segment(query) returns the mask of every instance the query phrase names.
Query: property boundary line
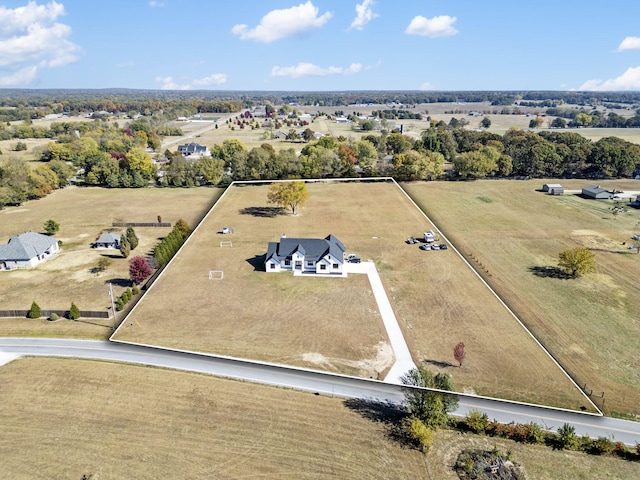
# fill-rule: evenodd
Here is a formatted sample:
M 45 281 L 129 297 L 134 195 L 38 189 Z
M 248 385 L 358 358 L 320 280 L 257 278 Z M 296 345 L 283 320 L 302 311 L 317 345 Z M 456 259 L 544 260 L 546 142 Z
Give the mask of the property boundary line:
M 547 405 L 542 405 L 457 392 L 452 392 L 462 398 L 479 398 L 506 403 L 523 405 L 558 411 L 562 411 L 602 417 L 604 413 L 595 405 L 568 373 L 539 341 L 455 247 L 399 184 L 391 177 L 368 177 L 364 178 L 318 179 L 300 179 L 306 183 L 359 182 L 392 182 L 417 210 L 432 224 L 434 228 L 451 246 L 454 251 L 489 290 L 552 361 L 595 409 L 598 413 L 585 412 Z M 305 371 L 319 372 L 314 370 L 237 358 L 169 348 L 114 339 L 114 337 L 130 315 L 134 312 L 146 294 L 156 283 L 155 281 L 141 296 L 109 338 L 109 341 L 124 344 L 129 344 L 153 348 L 166 351 L 177 351 L 183 353 L 244 361 L 251 363 L 270 365 L 280 368 Z M 234 181 L 229 185 L 188 237 L 172 258 L 163 268 L 158 276 L 160 278 L 182 250 L 188 243 L 196 232 L 227 194 L 232 186 L 246 184 L 266 184 L 284 182 L 289 182 L 293 180 L 259 180 L 255 181 Z M 328 373 L 326 374 L 340 377 L 359 378 L 338 374 Z
M 416 203 L 406 191 L 393 179 L 391 179 L 393 182 L 412 204 L 431 224 L 441 237 L 445 239 L 450 246 L 462 260 L 507 311 L 518 323 L 524 330 L 546 354 L 582 395 L 590 405 L 592 405 L 598 413 L 590 415 L 604 416 L 604 414 L 582 389 L 576 382 L 555 358 L 525 325 L 514 312 L 501 298 L 497 293 L 484 279 L 449 240 L 436 225 Z M 530 405 L 528 404 L 523 402 L 523 404 Z M 589 413 L 587 412 L 579 412 L 582 413 Z

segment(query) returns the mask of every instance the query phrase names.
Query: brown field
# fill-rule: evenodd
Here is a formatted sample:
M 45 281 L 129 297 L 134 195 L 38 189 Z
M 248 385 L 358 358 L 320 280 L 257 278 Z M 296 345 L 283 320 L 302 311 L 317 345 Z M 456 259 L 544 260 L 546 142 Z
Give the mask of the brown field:
M 366 419 L 355 410 L 344 407 L 342 400 L 289 390 L 188 373 L 118 364 L 60 359 L 26 359 L 13 362 L 0 369 L 0 402 L 2 477 L 15 480 L 36 478 L 59 479 L 79 479 L 86 475 L 93 480 L 123 479 L 194 478 L 236 479 L 245 478 L 314 478 L 359 479 L 382 478 L 412 479 L 425 477 L 425 466 L 422 454 L 415 450 L 407 449 L 385 436 L 385 425 Z
M 57 257 L 40 265 L 35 270 L 17 270 L 0 272 L 0 309 L 28 309 L 34 299 L 44 309 L 67 309 L 73 301 L 82 310 L 106 310 L 110 305 L 107 282 L 114 281 L 114 294 L 119 296 L 125 288 L 128 277 L 128 262 L 117 251 L 92 249 L 91 245 L 101 232 L 110 229 L 113 221 L 155 222 L 160 214 L 163 221 L 174 223 L 181 217 L 195 225 L 223 191 L 220 189 L 112 189 L 68 187 L 39 200 L 29 201 L 18 207 L 10 207 L 0 211 L 0 241 L 5 244 L 9 237 L 29 230 L 42 231 L 44 222 L 51 218 L 61 224 L 60 231 L 54 236 L 63 241 L 62 251 Z M 89 324 L 81 325 L 76 322 L 55 322 L 0 319 L 0 335 L 36 335 L 105 337 L 109 331 L 104 327 L 105 321 L 91 322 L 101 326 L 91 328 Z M 158 240 L 169 232 L 170 228 L 135 228 L 141 243 L 132 255 L 149 253 Z M 104 272 L 97 274 L 90 272 L 102 256 L 112 256 L 112 265 Z
M 457 389 L 486 395 L 573 408 L 587 406 L 583 397 L 453 250 L 426 253 L 403 241 L 411 235 L 418 236 L 432 226 L 393 183 L 326 183 L 307 185 L 311 196 L 299 215 L 264 216 L 268 186 L 238 186 L 230 188 L 166 270 L 114 335 L 118 340 L 263 360 L 359 375 L 380 376 L 381 347 L 388 343 L 366 278 L 353 275 L 345 278 L 293 278 L 290 273 L 268 274 L 253 267 L 261 263 L 268 242 L 277 240 L 281 235 L 318 237 L 333 233 L 352 251 L 375 261 L 415 361 L 452 373 Z M 462 369 L 453 366 L 453 346 L 461 340 L 467 345 L 467 359 Z M 208 270 L 224 270 L 223 281 L 208 280 Z M 224 225 L 233 226 L 236 233 L 228 237 L 217 233 Z M 219 248 L 219 240 L 233 240 L 233 248 Z
M 615 217 L 609 209 L 613 202 L 588 200 L 575 195 L 552 197 L 536 191 L 548 180 L 524 181 L 440 182 L 402 185 L 448 238 L 495 289 L 580 385 L 586 384 L 596 403 L 601 406 L 603 391 L 605 411 L 640 413 L 640 322 L 640 299 L 637 294 L 639 256 L 628 249 L 632 235 L 638 232 L 640 213 L 634 209 Z M 556 266 L 559 251 L 583 244 L 596 252 L 597 272 L 577 279 L 568 280 L 555 277 L 546 268 Z M 422 336 L 423 348 L 437 356 L 448 354 L 449 346 Z M 604 188 L 639 190 L 640 182 L 620 181 L 601 181 Z M 571 189 L 579 189 L 589 182 L 582 180 L 550 180 Z M 528 362 L 517 355 L 511 360 L 520 363 Z M 469 356 L 476 348 L 469 342 L 467 347 Z M 495 342 L 496 348 L 501 349 L 505 343 Z M 468 358 L 469 368 L 476 362 Z
M 432 448 L 426 456 L 393 440 L 391 425 L 368 416 L 366 408 L 349 407 L 350 402 L 301 392 L 189 373 L 127 365 L 66 359 L 31 358 L 12 362 L 0 369 L 0 402 L 0 424 L 4 427 L 0 442 L 3 477 L 15 480 L 37 478 L 62 479 L 87 477 L 93 480 L 176 478 L 339 478 L 360 479 L 383 478 L 403 479 L 424 478 L 444 480 L 458 478 L 451 468 L 458 453 L 465 448 L 499 448 L 502 452 L 511 451 L 514 460 L 524 466 L 528 479 L 631 479 L 640 476 L 640 464 L 609 457 L 591 456 L 577 452 L 555 451 L 543 446 L 519 444 L 511 441 L 443 430 L 437 433 Z
M 458 476 L 452 468 L 459 453 L 466 449 L 480 449 L 492 451 L 495 446 L 503 453 L 511 452 L 513 461 L 523 466 L 527 479 L 542 480 L 574 480 L 581 479 L 624 480 L 640 477 L 640 463 L 628 461 L 612 457 L 604 457 L 572 451 L 558 451 L 542 445 L 526 445 L 509 440 L 443 430 L 438 432 L 433 445 L 426 456 L 428 474 L 427 478 L 442 480 L 459 480 Z

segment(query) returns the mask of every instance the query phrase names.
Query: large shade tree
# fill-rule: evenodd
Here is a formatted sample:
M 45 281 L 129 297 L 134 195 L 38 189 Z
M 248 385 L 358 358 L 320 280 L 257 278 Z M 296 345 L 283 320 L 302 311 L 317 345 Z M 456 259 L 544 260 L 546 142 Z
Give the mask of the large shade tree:
M 308 197 L 308 193 L 305 182 L 300 181 L 294 182 L 280 182 L 272 184 L 269 189 L 268 196 L 268 203 L 291 209 L 292 214 L 295 215 L 299 207 L 304 204 Z

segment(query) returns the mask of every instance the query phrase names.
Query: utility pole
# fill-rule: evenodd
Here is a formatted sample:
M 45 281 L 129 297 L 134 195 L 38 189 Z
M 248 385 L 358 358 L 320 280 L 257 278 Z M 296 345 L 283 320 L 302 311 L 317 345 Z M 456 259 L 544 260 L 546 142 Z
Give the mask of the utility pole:
M 109 286 L 109 295 L 111 299 L 112 309 L 113 318 L 113 322 L 112 331 L 115 331 L 116 325 L 116 314 L 114 298 L 113 295 L 112 284 L 110 281 Z

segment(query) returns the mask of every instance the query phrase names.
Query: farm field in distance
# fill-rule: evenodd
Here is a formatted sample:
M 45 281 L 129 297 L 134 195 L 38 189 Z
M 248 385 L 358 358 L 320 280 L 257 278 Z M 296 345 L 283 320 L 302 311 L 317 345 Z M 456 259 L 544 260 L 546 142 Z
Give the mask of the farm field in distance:
M 587 180 L 542 180 L 520 181 L 485 180 L 472 182 L 439 182 L 402 184 L 407 191 L 465 257 L 484 277 L 580 385 L 587 387 L 595 403 L 604 406 L 606 412 L 640 414 L 640 349 L 640 300 L 637 295 L 639 255 L 626 247 L 632 244 L 631 236 L 638 233 L 640 212 L 633 208 L 616 216 L 609 210 L 614 202 L 583 199 L 578 195 L 550 196 L 537 191 L 545 183 L 560 183 L 567 189 L 578 189 L 591 183 Z M 579 245 L 587 246 L 596 253 L 597 272 L 575 279 L 563 279 L 547 275 L 548 268 L 557 266 L 558 252 Z M 601 187 L 620 190 L 640 190 L 640 182 L 629 180 L 600 180 Z M 428 346 L 438 350 L 437 341 Z M 502 348 L 504 342 L 498 342 L 495 348 Z M 474 349 L 469 343 L 468 352 Z
M 51 479 L 81 478 L 83 474 L 90 478 L 245 478 L 259 473 L 265 478 L 315 478 L 319 472 L 330 478 L 370 479 L 385 476 L 399 479 L 434 478 L 445 480 L 459 478 L 451 468 L 458 453 L 465 448 L 495 448 L 512 452 L 513 460 L 524 467 L 528 478 L 551 478 L 559 480 L 582 478 L 630 479 L 640 476 L 640 463 L 570 451 L 555 451 L 546 446 L 522 444 L 507 440 L 443 430 L 436 432 L 434 444 L 426 455 L 400 444 L 393 435 L 393 426 L 381 411 L 340 399 L 204 375 L 128 365 L 68 359 L 31 358 L 12 362 L 0 369 L 1 401 L 0 419 L 3 429 L 0 445 L 4 474 L 15 480 L 32 479 L 34 472 Z
M 297 278 L 288 273 L 268 274 L 261 270 L 268 241 L 277 241 L 284 232 L 289 237 L 324 237 L 332 232 L 344 243 L 348 251 L 375 262 L 415 362 L 423 362 L 428 368 L 450 372 L 459 391 L 572 408 L 589 407 L 585 399 L 454 251 L 426 252 L 404 242 L 410 236 L 418 236 L 433 227 L 398 187 L 390 182 L 345 183 L 327 181 L 308 184 L 309 200 L 297 216 L 275 214 L 275 209 L 267 205 L 267 185 L 232 186 L 113 336 L 117 340 L 248 358 L 350 374 L 381 377 L 392 362 L 387 353 L 387 339 L 366 278 L 351 273 L 348 278 Z M 467 344 L 467 359 L 462 369 L 454 366 L 453 346 L 461 340 Z M 224 270 L 224 280 L 209 280 L 209 270 Z M 234 227 L 234 235 L 220 235 L 223 225 Z M 233 247 L 220 247 L 218 242 L 232 240 Z
M 127 285 L 129 276 L 128 261 L 115 250 L 96 250 L 90 247 L 99 234 L 112 228 L 112 221 L 155 222 L 160 214 L 163 221 L 173 223 L 182 217 L 194 226 L 224 190 L 216 188 L 182 189 L 114 189 L 69 187 L 56 191 L 44 198 L 26 202 L 21 207 L 9 207 L 0 211 L 0 242 L 6 243 L 10 237 L 30 230 L 42 233 L 44 223 L 51 218 L 60 223 L 60 231 L 54 236 L 64 243 L 57 257 L 41 264 L 35 270 L 17 270 L 0 272 L 1 309 L 28 309 L 34 299 L 44 309 L 68 309 L 72 301 L 82 310 L 106 310 L 111 306 L 107 283 L 112 280 L 115 297 L 120 295 Z M 112 320 L 91 320 L 87 323 L 64 320 L 49 322 L 45 319 L 12 319 L 0 318 L 0 335 L 78 336 L 86 338 L 106 338 L 111 331 Z M 135 228 L 140 243 L 130 256 L 148 254 L 157 243 L 159 238 L 170 232 L 171 228 Z M 113 260 L 106 271 L 96 274 L 91 271 L 105 255 Z M 126 229 L 118 227 L 114 231 L 122 233 Z

